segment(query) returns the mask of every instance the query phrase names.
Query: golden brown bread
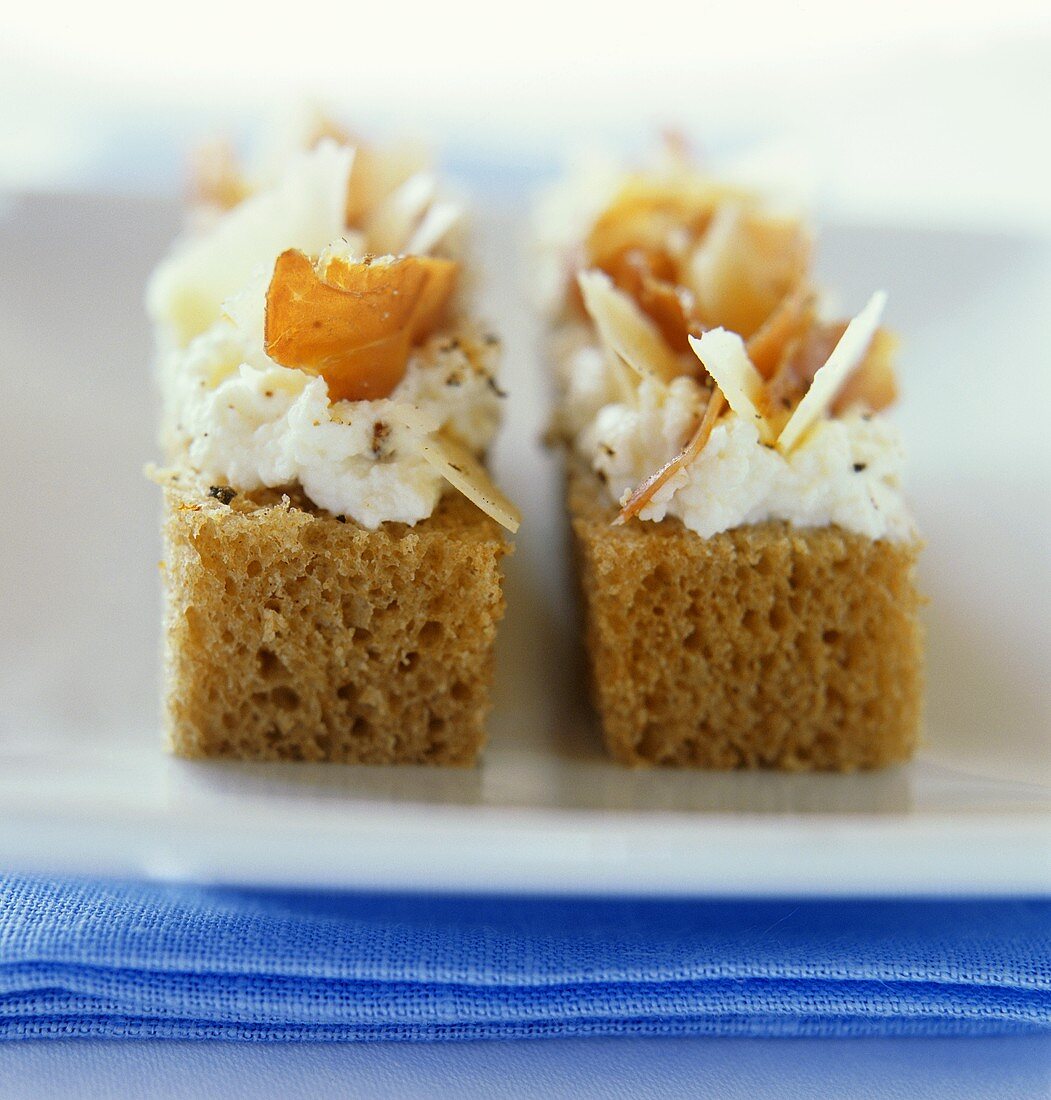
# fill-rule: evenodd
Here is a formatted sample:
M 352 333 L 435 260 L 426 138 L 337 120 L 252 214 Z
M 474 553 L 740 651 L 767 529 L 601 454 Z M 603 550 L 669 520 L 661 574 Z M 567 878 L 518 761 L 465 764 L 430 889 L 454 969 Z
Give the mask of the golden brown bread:
M 185 472 L 167 482 L 165 492 L 167 719 L 171 747 L 179 756 L 376 763 L 472 764 L 484 742 L 496 625 L 504 611 L 499 560 L 510 550 L 497 525 L 459 494 L 448 493 L 430 518 L 411 527 L 391 522 L 372 532 L 278 492 L 240 493 L 198 485 Z
M 763 523 L 702 538 L 674 519 L 609 526 L 616 514 L 596 476 L 575 461 L 569 470 L 568 499 L 583 599 L 594 696 L 609 751 L 620 762 L 634 766 L 655 764 L 714 768 L 763 767 L 849 771 L 907 760 L 916 747 L 922 710 L 922 634 L 914 575 L 919 544 L 877 541 L 833 527 L 801 529 L 782 523 Z

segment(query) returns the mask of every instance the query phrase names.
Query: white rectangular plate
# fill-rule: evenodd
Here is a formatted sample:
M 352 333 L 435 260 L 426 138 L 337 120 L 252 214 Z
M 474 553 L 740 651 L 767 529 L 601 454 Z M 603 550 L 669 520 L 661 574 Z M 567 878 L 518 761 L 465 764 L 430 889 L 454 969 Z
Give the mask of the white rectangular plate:
M 140 471 L 155 454 L 149 335 L 140 304 L 145 277 L 177 228 L 176 208 L 158 201 L 59 195 L 14 197 L 0 209 L 0 453 L 3 457 L 4 508 L 0 529 L 0 867 L 308 886 L 647 894 L 734 893 L 814 895 L 1044 891 L 1051 885 L 1051 777 L 1048 600 L 1047 304 L 1051 301 L 1051 243 L 1044 239 L 847 224 L 829 227 L 821 244 L 823 273 L 851 312 L 879 285 L 890 290 L 889 323 L 905 335 L 903 422 L 913 455 L 911 494 L 928 544 L 921 573 L 930 598 L 928 728 L 922 752 L 910 767 L 854 776 L 625 771 L 605 760 L 587 704 L 567 567 L 558 469 L 539 444 L 547 398 L 538 326 L 530 311 L 521 196 L 507 192 L 500 205 L 486 207 L 478 232 L 488 274 L 486 312 L 505 339 L 509 422 L 496 456 L 497 474 L 526 515 L 507 579 L 508 612 L 501 634 L 490 747 L 477 770 L 187 763 L 164 754 L 159 727 L 159 496 Z

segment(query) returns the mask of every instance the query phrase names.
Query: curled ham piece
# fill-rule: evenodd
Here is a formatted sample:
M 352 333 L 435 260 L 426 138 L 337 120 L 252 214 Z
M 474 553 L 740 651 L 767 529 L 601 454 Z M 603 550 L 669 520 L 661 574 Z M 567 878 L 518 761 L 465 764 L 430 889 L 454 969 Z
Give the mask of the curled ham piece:
M 786 296 L 803 283 L 809 266 L 811 247 L 810 237 L 803 225 L 794 220 L 768 216 L 739 204 L 727 204 L 719 208 L 684 269 L 683 280 L 695 294 L 699 318 L 709 327 L 722 327 L 737 333 L 747 340 L 756 334 Z
M 594 223 L 576 263 L 605 271 L 617 286 L 635 299 L 640 309 L 656 324 L 668 345 L 678 354 L 688 352 L 688 337 L 719 326 L 755 339 L 776 320 L 778 324 L 764 335 L 770 364 L 764 378 L 776 367 L 778 354 L 790 327 L 799 328 L 812 315 L 806 279 L 811 244 L 809 234 L 799 222 L 764 214 L 752 208 L 739 196 L 683 173 L 663 181 L 631 180 Z M 578 305 L 570 291 L 570 306 Z
M 718 202 L 725 196 L 725 190 L 699 181 L 688 187 L 683 179 L 651 180 L 639 177 L 629 180 L 612 202 L 593 224 L 585 242 L 585 258 L 590 265 L 604 268 L 618 254 L 629 248 L 643 248 L 653 252 L 666 249 L 670 236 L 685 234 L 687 246 L 696 240 L 708 226 Z
M 320 273 L 308 256 L 291 248 L 278 257 L 266 296 L 265 352 L 277 363 L 324 377 L 331 400 L 371 400 L 389 396 L 404 376 L 412 347 L 427 337 L 440 324 L 455 286 L 458 265 L 450 260 L 413 256 L 390 260 L 351 263 L 335 258 Z
M 746 344 L 748 356 L 758 372 L 766 380 L 772 379 L 790 346 L 802 339 L 814 323 L 815 311 L 815 296 L 807 287 L 802 286 L 786 294 L 778 306 Z
M 640 308 L 657 326 L 668 345 L 677 353 L 689 352 L 688 336 L 700 334 L 701 329 L 694 315 L 694 303 L 692 293 L 678 283 L 678 270 L 674 261 L 665 251 L 631 247 L 618 252 L 601 266 L 617 286 L 633 297 Z

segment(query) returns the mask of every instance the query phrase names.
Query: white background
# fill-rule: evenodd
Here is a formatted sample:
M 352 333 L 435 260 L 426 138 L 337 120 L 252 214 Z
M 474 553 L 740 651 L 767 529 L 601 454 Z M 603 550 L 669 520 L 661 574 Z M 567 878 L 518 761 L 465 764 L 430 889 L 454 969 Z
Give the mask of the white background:
M 224 0 L 155 4 L 108 0 L 87 4 L 7 4 L 0 36 L 0 181 L 57 186 L 74 178 L 106 181 L 127 188 L 173 186 L 181 143 L 206 128 L 237 124 L 293 96 L 314 95 L 343 109 L 366 130 L 391 126 L 425 135 L 463 157 L 549 163 L 568 146 L 607 137 L 634 143 L 656 126 L 678 125 L 714 147 L 771 143 L 788 153 L 830 204 L 926 219 L 1051 225 L 1051 163 L 1046 134 L 1051 92 L 1051 6 L 1044 0 L 921 0 L 695 3 L 656 0 L 598 3 L 540 0 L 518 5 L 488 0 L 234 4 Z

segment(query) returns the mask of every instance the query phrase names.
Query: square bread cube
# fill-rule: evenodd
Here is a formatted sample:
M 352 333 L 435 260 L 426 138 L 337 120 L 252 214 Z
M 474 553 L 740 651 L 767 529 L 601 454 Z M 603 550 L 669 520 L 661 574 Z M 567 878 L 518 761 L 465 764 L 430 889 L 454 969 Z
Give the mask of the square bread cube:
M 914 573 L 920 544 L 874 540 L 833 527 L 800 529 L 781 522 L 746 526 L 703 539 L 674 519 L 610 526 L 617 513 L 592 472 L 576 462 L 569 470 L 568 499 L 584 609 L 593 694 L 610 754 L 631 766 L 664 765 L 722 769 L 745 767 L 844 771 L 888 765 L 908 759 L 917 744 L 922 710 L 922 632 Z
M 370 763 L 473 764 L 484 743 L 496 626 L 503 613 L 500 560 L 509 548 L 498 525 L 458 493 L 445 496 L 431 517 L 413 526 L 389 522 L 374 532 L 320 510 L 292 492 L 233 493 L 229 488 L 193 485 L 191 475 L 176 475 L 165 487 L 165 543 L 167 726 L 171 749 L 182 757 Z

